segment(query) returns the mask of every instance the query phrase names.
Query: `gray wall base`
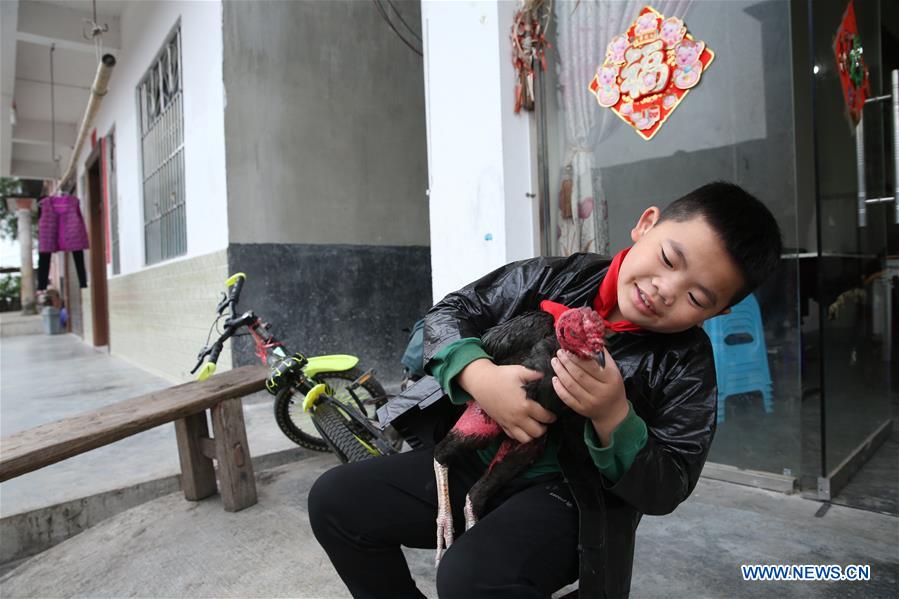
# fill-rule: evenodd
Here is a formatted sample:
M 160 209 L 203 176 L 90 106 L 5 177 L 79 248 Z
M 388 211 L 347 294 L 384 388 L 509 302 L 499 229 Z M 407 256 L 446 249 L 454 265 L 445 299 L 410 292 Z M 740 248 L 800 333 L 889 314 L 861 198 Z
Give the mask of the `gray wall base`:
M 817 499 L 824 501 L 830 501 L 833 497 L 837 496 L 848 483 L 853 475 L 860 470 L 863 466 L 889 437 L 892 430 L 892 419 L 887 419 L 861 443 L 837 466 L 825 477 L 819 477 L 817 487 Z
M 798 482 L 796 477 L 746 469 L 743 469 L 728 465 L 710 462 L 706 462 L 701 474 L 702 477 L 755 487 L 788 494 L 794 493 L 798 488 Z
M 386 386 L 402 380 L 403 370 L 400 360 L 408 342 L 410 328 L 432 306 L 430 248 L 419 246 L 375 246 L 296 244 L 231 244 L 228 252 L 229 272 L 245 272 L 247 279 L 241 295 L 240 310 L 253 310 L 272 326 L 271 332 L 286 344 L 288 350 L 310 356 L 326 354 L 351 354 L 360 357 L 360 367 L 376 369 L 376 378 Z M 232 346 L 234 367 L 256 363 L 255 347 L 250 337 L 235 337 Z

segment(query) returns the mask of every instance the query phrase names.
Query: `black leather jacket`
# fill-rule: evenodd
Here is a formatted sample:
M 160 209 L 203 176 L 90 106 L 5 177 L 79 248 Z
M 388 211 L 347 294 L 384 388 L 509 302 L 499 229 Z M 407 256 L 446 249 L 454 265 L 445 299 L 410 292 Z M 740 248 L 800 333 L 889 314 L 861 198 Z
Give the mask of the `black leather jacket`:
M 609 338 L 607 346 L 622 375 L 628 399 L 648 427 L 648 440 L 622 478 L 614 484 L 599 473 L 585 448 L 559 448 L 559 463 L 578 505 L 580 517 L 580 597 L 625 597 L 629 595 L 636 529 L 643 514 L 664 515 L 672 512 L 694 489 L 707 456 L 716 426 L 717 392 L 713 353 L 709 338 L 699 326 L 677 334 L 619 332 Z M 610 263 L 595 254 L 580 253 L 567 257 L 540 257 L 511 263 L 444 297 L 426 314 L 424 336 L 424 365 L 446 344 L 460 338 L 480 337 L 485 330 L 528 310 L 537 309 L 541 299 L 554 300 L 572 308 L 591 305 Z

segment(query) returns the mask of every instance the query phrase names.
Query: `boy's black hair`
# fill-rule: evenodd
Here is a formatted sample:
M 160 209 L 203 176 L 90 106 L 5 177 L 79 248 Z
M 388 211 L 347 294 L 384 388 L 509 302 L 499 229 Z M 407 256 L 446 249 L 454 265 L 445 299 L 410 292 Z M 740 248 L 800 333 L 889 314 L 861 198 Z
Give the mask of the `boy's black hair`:
M 666 220 L 681 222 L 700 216 L 717 232 L 730 256 L 743 274 L 744 285 L 731 299 L 727 307 L 731 307 L 741 301 L 766 279 L 778 266 L 782 250 L 782 241 L 780 229 L 772 213 L 763 203 L 736 184 L 722 181 L 717 181 L 702 186 L 669 204 L 661 212 L 656 225 Z

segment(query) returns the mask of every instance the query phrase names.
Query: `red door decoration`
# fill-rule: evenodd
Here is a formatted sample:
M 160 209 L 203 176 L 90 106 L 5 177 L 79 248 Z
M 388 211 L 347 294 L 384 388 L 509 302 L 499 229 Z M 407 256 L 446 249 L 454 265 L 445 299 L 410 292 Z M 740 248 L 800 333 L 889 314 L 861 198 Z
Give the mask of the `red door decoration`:
M 552 13 L 551 0 L 523 0 L 521 6 L 514 16 L 511 37 L 513 49 L 512 61 L 516 72 L 516 79 L 514 112 L 518 114 L 522 108 L 533 112 L 535 103 L 534 80 L 535 64 L 539 63 L 545 72 L 547 68 L 545 50 L 551 46 L 545 36 Z
M 690 90 L 696 86 L 714 58 L 714 54 L 703 41 L 697 41 L 688 33 L 683 21 L 674 17 L 666 18 L 651 7 L 645 6 L 624 34 L 613 37 L 607 47 L 604 62 L 598 68 L 589 88 L 601 106 L 612 110 L 645 140 L 651 140 Z
M 854 2 L 850 0 L 842 19 L 834 40 L 834 52 L 848 115 L 853 125 L 858 125 L 868 92 L 868 70 L 863 58 L 863 50 L 858 32 L 854 10 Z

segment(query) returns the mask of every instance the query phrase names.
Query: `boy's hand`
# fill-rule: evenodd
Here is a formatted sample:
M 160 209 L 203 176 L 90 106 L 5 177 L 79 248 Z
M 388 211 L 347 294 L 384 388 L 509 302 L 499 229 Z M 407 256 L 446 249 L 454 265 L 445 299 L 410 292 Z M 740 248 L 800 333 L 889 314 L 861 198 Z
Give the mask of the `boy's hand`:
M 562 401 L 577 413 L 591 420 L 603 445 L 607 445 L 612 432 L 627 415 L 628 410 L 623 379 L 616 364 L 604 347 L 605 367 L 601 367 L 596 360 L 579 358 L 564 350 L 560 350 L 552 361 L 552 366 L 557 375 L 553 380 L 554 388 Z
M 480 406 L 504 431 L 506 435 L 522 443 L 528 442 L 546 433 L 547 425 L 557 420 L 554 414 L 526 396 L 523 386 L 527 382 L 542 378 L 542 373 L 517 365 L 496 365 L 488 360 L 476 360 L 467 366 L 459 376 L 460 386 L 471 394 Z

